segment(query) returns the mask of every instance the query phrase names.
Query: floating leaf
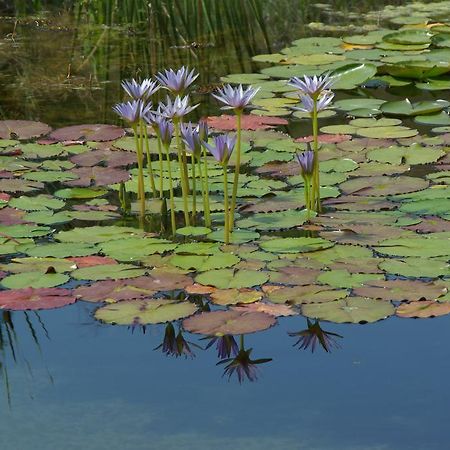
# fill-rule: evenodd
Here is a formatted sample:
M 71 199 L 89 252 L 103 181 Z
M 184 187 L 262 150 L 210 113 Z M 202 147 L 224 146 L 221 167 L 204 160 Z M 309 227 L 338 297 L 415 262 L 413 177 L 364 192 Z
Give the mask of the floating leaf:
M 272 128 L 288 124 L 288 120 L 277 117 L 248 115 L 242 115 L 242 130 L 255 130 Z M 208 125 L 212 128 L 224 131 L 231 131 L 236 130 L 236 117 L 232 115 L 222 115 L 220 116 L 208 117 Z
M 24 120 L 4 120 L 0 122 L 0 138 L 5 139 L 9 139 L 13 138 L 26 140 L 47 134 L 52 130 L 49 126 L 41 122 L 37 122 Z
M 324 286 L 311 284 L 304 286 L 282 287 L 269 293 L 268 298 L 272 303 L 285 303 L 295 305 L 314 303 L 319 303 L 330 302 L 347 297 L 350 291 L 343 289 L 336 289 L 330 286 Z
M 221 305 L 225 305 L 246 304 L 255 302 L 261 300 L 263 293 L 259 291 L 254 290 L 245 288 L 239 289 L 218 289 L 211 293 L 211 301 L 216 304 Z
M 92 267 L 87 267 L 74 270 L 71 274 L 72 277 L 78 280 L 102 280 L 111 279 L 115 280 L 120 279 L 137 277 L 145 274 L 148 270 L 129 264 L 117 264 L 113 265 L 99 265 Z
M 339 323 L 369 323 L 384 319 L 394 314 L 395 310 L 392 304 L 389 302 L 360 297 L 347 297 L 346 299 L 338 300 L 334 302 L 311 304 L 303 305 L 301 309 L 302 314 L 308 317 Z
M 97 309 L 94 315 L 96 319 L 106 323 L 122 325 L 129 325 L 133 326 L 151 324 L 171 322 L 188 316 L 194 313 L 198 309 L 194 304 L 187 302 L 180 302 L 175 300 L 159 299 L 153 299 L 149 300 L 126 300 L 101 307 Z
M 260 246 L 263 250 L 275 253 L 292 253 L 313 252 L 331 247 L 335 244 L 325 239 L 319 238 L 300 237 L 296 238 L 276 238 L 261 242 Z
M 69 276 L 59 273 L 46 273 L 33 271 L 35 272 L 24 272 L 17 274 L 10 275 L 2 279 L 0 285 L 9 289 L 17 289 L 30 287 L 33 288 L 48 288 L 58 286 L 64 284 L 69 281 Z
M 84 125 L 78 125 L 65 127 L 55 130 L 50 134 L 50 138 L 59 141 L 85 141 L 87 140 L 96 142 L 101 141 L 111 141 L 122 137 L 125 135 L 125 131 L 121 128 L 113 125 L 93 124 L 88 124 Z
M 170 263 L 185 270 L 195 270 L 199 272 L 216 269 L 231 267 L 237 264 L 241 259 L 231 253 L 217 253 L 212 255 L 175 255 L 170 258 Z
M 264 284 L 268 279 L 267 273 L 242 269 L 243 270 L 223 269 L 213 270 L 204 272 L 196 276 L 195 281 L 200 284 L 209 285 L 222 289 L 241 288 L 257 286 Z
M 40 289 L 28 288 L 21 289 L 0 291 L 0 308 L 11 310 L 28 310 L 51 309 L 68 305 L 73 303 L 77 300 L 70 290 L 58 288 L 42 288 Z
M 276 324 L 276 318 L 263 312 L 252 312 L 232 310 L 227 311 L 220 311 L 206 312 L 195 315 L 183 321 L 183 328 L 189 332 L 211 336 L 238 335 L 246 334 L 264 330 Z
M 435 317 L 450 314 L 450 303 L 440 303 L 433 301 L 418 301 L 416 302 L 412 302 L 400 305 L 397 309 L 396 315 L 400 317 L 411 318 L 424 318 Z

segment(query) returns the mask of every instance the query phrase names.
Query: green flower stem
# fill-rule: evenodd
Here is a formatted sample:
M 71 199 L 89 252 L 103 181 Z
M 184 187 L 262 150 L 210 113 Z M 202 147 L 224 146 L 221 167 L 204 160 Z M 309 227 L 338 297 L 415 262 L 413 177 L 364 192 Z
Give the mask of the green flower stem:
M 305 176 L 304 179 L 305 200 L 305 206 L 307 210 L 307 218 L 309 221 L 310 217 L 311 199 L 310 182 L 310 178 Z
M 227 168 L 227 164 L 223 164 L 224 184 L 224 236 L 225 244 L 229 244 L 230 231 L 230 227 L 231 215 L 229 210 L 228 193 L 228 183 Z
M 230 221 L 229 225 L 231 230 L 234 228 L 234 214 L 236 207 L 236 201 L 239 179 L 240 168 L 241 154 L 241 132 L 242 116 L 243 110 L 235 110 L 237 123 L 237 133 L 236 156 L 236 162 L 235 167 L 233 187 L 231 205 L 230 217 Z
M 173 185 L 173 181 L 172 174 L 170 157 L 169 146 L 163 146 L 165 147 L 167 166 L 168 166 L 169 184 L 170 206 L 171 225 L 172 231 L 172 235 L 175 236 L 176 232 L 176 228 L 175 207 L 174 200 Z
M 159 164 L 159 172 L 160 184 L 159 188 L 160 194 L 160 198 L 163 198 L 163 171 L 163 163 L 162 144 L 161 139 L 158 132 L 158 144 Z
M 321 212 L 320 191 L 319 163 L 318 150 L 318 121 L 317 100 L 318 99 L 314 98 L 312 118 L 313 134 L 313 143 L 314 159 L 313 182 L 313 196 L 315 208 L 314 209 L 319 213 Z
M 145 199 L 144 182 L 143 171 L 142 152 L 141 139 L 138 133 L 137 126 L 134 126 L 133 129 L 135 138 L 136 150 L 138 166 L 138 197 L 140 201 L 140 215 L 143 217 L 145 214 Z
M 191 158 L 192 182 L 192 197 L 193 195 L 192 204 L 193 202 L 192 219 L 193 225 L 197 224 L 196 223 L 197 205 L 196 207 L 197 203 L 196 196 L 197 198 L 196 185 L 196 170 L 195 172 L 196 163 L 194 155 L 192 153 Z
M 145 139 L 145 143 L 147 162 L 147 169 L 150 181 L 150 185 L 153 196 L 155 199 L 157 196 L 156 188 L 155 186 L 154 177 L 151 158 L 150 152 L 149 141 L 147 131 L 145 126 L 144 128 L 144 123 L 141 119 L 140 124 L 140 130 L 141 140 L 143 135 Z
M 185 167 L 185 160 L 183 157 L 183 152 L 181 143 L 180 130 L 180 125 L 179 120 L 174 120 L 174 125 L 178 158 L 180 169 L 182 192 L 184 211 L 185 225 L 190 227 L 190 222 L 188 200 L 189 188 L 187 182 Z
M 242 333 L 240 336 L 240 350 L 244 350 L 244 336 Z
M 204 174 L 204 190 L 205 196 L 204 211 L 205 223 L 206 227 L 211 227 L 210 207 L 209 196 L 209 185 L 208 168 L 207 153 L 205 148 L 203 148 L 203 152 Z
M 201 184 L 202 200 L 203 206 L 204 220 L 205 226 L 207 226 L 208 220 L 206 209 L 206 193 L 207 185 L 204 178 L 202 168 L 201 154 L 198 159 L 198 161 L 196 158 L 196 163 L 198 164 L 198 168 L 199 176 Z

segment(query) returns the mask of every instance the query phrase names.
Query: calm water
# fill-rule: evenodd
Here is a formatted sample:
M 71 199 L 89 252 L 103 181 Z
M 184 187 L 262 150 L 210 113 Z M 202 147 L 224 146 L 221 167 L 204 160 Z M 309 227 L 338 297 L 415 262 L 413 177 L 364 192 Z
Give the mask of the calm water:
M 122 327 L 101 325 L 92 318 L 93 305 L 80 302 L 72 306 L 38 313 L 41 319 L 29 313 L 36 335 L 34 339 L 24 313 L 12 313 L 15 330 L 15 361 L 7 344 L 2 349 L 3 379 L 0 415 L 0 450 L 105 449 L 260 450 L 441 450 L 449 446 L 448 409 L 450 395 L 446 387 L 450 372 L 450 351 L 448 345 L 450 317 L 425 320 L 405 320 L 393 318 L 371 325 L 323 325 L 326 330 L 341 334 L 340 348 L 328 354 L 319 349 L 315 352 L 297 350 L 287 332 L 305 329 L 306 321 L 301 317 L 284 319 L 273 329 L 246 337 L 246 345 L 253 347 L 254 358 L 274 358 L 260 367 L 258 382 L 239 385 L 236 380 L 222 377 L 223 366 L 216 367 L 216 351 L 195 349 L 195 359 L 170 358 L 155 349 L 163 339 L 164 327 L 150 327 L 145 334 Z M 37 26 L 31 22 L 20 25 L 13 40 L 13 21 L 0 21 L 0 72 L 1 116 L 11 118 L 40 119 L 54 126 L 84 122 L 114 121 L 109 106 L 120 99 L 119 79 L 153 68 L 162 68 L 170 64 L 195 63 L 204 76 L 198 88 L 217 82 L 220 75 L 252 69 L 248 53 L 236 60 L 236 47 L 209 47 L 196 51 L 174 48 L 153 64 L 140 62 L 144 39 L 120 31 L 108 32 L 88 63 L 82 64 L 103 32 L 100 28 L 78 36 L 66 16 L 51 20 L 51 26 Z M 284 43 L 282 33 L 271 30 L 277 48 L 302 35 L 300 26 Z M 254 48 L 259 52 L 268 51 L 261 42 Z M 186 333 L 186 338 L 203 345 L 197 338 Z

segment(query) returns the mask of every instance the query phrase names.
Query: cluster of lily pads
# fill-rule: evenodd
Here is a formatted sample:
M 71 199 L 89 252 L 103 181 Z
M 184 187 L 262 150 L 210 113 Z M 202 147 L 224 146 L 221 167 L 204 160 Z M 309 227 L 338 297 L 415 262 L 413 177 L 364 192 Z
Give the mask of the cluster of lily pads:
M 377 74 L 356 78 L 370 64 L 381 71 L 381 63 L 390 34 L 415 32 L 431 34 L 429 46 L 420 50 L 394 50 L 427 57 L 437 51 L 435 35 L 443 34 L 442 25 L 427 24 L 386 33 L 368 48 L 349 48 L 346 41 L 320 37 L 310 42 L 312 55 L 348 57 L 354 52 L 380 55 L 374 63 L 360 63 L 337 74 L 327 63 L 308 70 L 300 56 L 284 81 L 269 79 L 269 67 L 261 74 L 230 75 L 223 81 L 260 87 L 251 103 L 266 109 L 241 116 L 241 167 L 236 190 L 235 227 L 228 240 L 220 228 L 226 212 L 223 168 L 209 164 L 214 158 L 202 152 L 202 161 L 207 160 L 211 226 L 192 224 L 176 228 L 175 237 L 165 235 L 164 198 L 147 198 L 146 213 L 153 221 L 151 228 L 137 229 L 125 210 L 140 212 L 141 204 L 128 196 L 151 184 L 151 175 L 136 168 L 141 147 L 136 148 L 135 137 L 116 125 L 81 125 L 54 130 L 40 122 L 0 121 L 0 288 L 0 307 L 7 310 L 47 309 L 82 301 L 96 304 L 94 318 L 104 323 L 136 327 L 167 323 L 162 350 L 169 355 L 189 355 L 192 349 L 181 333 L 186 331 L 207 337 L 216 345 L 227 374 L 255 379 L 255 364 L 266 360 L 251 360 L 249 349 L 232 338 L 272 327 L 285 316 L 304 316 L 309 320 L 307 329 L 294 334 L 301 349 L 325 342 L 324 350 L 330 350 L 335 334 L 320 334 L 318 320 L 340 323 L 371 323 L 392 316 L 425 318 L 450 314 L 450 133 L 441 127 L 435 135 L 421 134 L 393 117 L 371 117 L 394 115 L 407 106 L 384 100 L 387 88 L 363 88 L 373 77 L 419 84 L 416 78 Z M 293 101 L 287 79 L 307 72 L 311 77 L 330 73 L 337 99 L 332 108 L 318 113 L 319 121 L 331 113 L 349 116 L 349 125 L 323 126 L 317 138 L 322 214 L 308 216 L 310 199 L 305 193 L 314 184 L 299 172 L 297 153 L 308 151 L 308 142 L 314 143 L 314 135 L 295 138 L 276 128 L 289 123 L 279 115 L 292 114 Z M 170 176 L 167 162 L 178 155 L 179 146 L 170 142 L 161 172 L 153 171 L 154 182 L 166 192 L 173 188 L 173 211 L 184 214 L 183 165 L 172 166 Z M 236 116 L 208 117 L 208 127 L 213 134 L 236 129 Z M 158 137 L 148 136 L 150 159 L 159 165 Z M 425 105 L 412 101 L 413 117 L 419 109 L 429 117 L 437 115 Z M 306 54 L 308 45 L 294 45 L 292 52 L 285 50 L 282 55 Z M 447 115 L 445 101 L 430 100 L 441 116 Z M 293 117 L 310 121 L 310 113 L 296 112 Z M 236 154 L 231 155 L 229 166 L 237 167 Z M 197 212 L 203 211 L 203 203 L 197 198 Z M 425 84 L 446 80 L 440 75 Z M 188 201 L 188 213 L 192 218 L 193 202 Z M 286 69 L 290 64 L 276 66 L 276 70 Z M 365 98 L 373 92 L 381 98 Z

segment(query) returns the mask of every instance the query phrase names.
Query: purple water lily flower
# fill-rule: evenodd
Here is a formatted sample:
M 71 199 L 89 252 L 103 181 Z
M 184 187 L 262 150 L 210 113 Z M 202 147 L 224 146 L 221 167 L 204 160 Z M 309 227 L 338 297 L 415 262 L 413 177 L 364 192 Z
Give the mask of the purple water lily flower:
M 310 77 L 305 75 L 302 80 L 298 77 L 294 77 L 287 83 L 291 86 L 295 87 L 305 95 L 307 95 L 313 98 L 317 98 L 321 92 L 329 90 L 331 88 L 334 81 L 328 74 L 321 76 L 317 77 L 317 76 Z
M 136 100 L 146 100 L 154 94 L 160 87 L 157 82 L 147 78 L 142 81 L 143 82 L 138 83 L 135 79 L 129 80 L 124 80 L 121 84 L 126 93 L 131 97 Z
M 298 339 L 293 346 L 298 346 L 299 349 L 306 349 L 310 347 L 313 353 L 318 342 L 326 352 L 331 352 L 331 348 L 339 348 L 339 344 L 337 343 L 336 338 L 344 338 L 341 335 L 323 330 L 320 326 L 318 319 L 314 323 L 309 319 L 307 319 L 308 328 L 299 332 L 288 332 L 289 336 L 298 337 Z
M 228 375 L 229 380 L 234 373 L 237 377 L 240 384 L 247 378 L 251 382 L 257 381 L 258 376 L 258 370 L 257 365 L 269 362 L 273 359 L 269 358 L 255 360 L 251 360 L 250 355 L 252 350 L 251 348 L 247 350 L 241 348 L 235 358 L 228 358 L 218 362 L 217 365 L 222 364 L 227 364 L 224 370 L 223 376 Z
M 219 89 L 217 94 L 212 94 L 214 98 L 226 105 L 221 108 L 225 110 L 232 109 L 242 111 L 245 107 L 249 106 L 250 102 L 260 89 L 249 86 L 244 90 L 242 85 L 237 86 L 239 87 L 234 87 L 227 83 L 223 88 Z
M 149 125 L 156 131 L 158 131 L 158 127 L 160 122 L 168 119 L 162 115 L 162 111 L 159 105 L 157 110 L 151 110 L 147 111 L 145 115 L 143 117 L 144 121 Z
M 157 124 L 157 126 L 156 131 L 161 140 L 162 144 L 167 147 L 170 146 L 173 137 L 174 127 L 172 122 L 165 118 L 162 118 Z
M 207 121 L 206 119 L 200 119 L 199 121 L 196 129 L 199 135 L 201 141 L 208 142 L 209 134 L 209 130 L 208 126 Z
M 237 356 L 239 352 L 239 348 L 237 343 L 232 335 L 225 335 L 220 337 L 216 336 L 209 336 L 202 339 L 208 339 L 210 340 L 208 344 L 205 349 L 210 348 L 216 342 L 216 348 L 218 353 L 218 357 L 221 359 L 229 358 L 232 356 Z
M 199 157 L 201 153 L 201 149 L 202 149 L 200 137 L 196 127 L 195 127 L 191 123 L 187 124 L 181 124 L 180 128 L 181 134 L 183 140 L 186 145 L 186 151 L 193 154 L 194 156 Z
M 199 106 L 198 104 L 193 106 L 189 106 L 189 96 L 181 97 L 177 95 L 173 102 L 168 96 L 165 105 L 164 103 L 160 103 L 161 114 L 166 117 L 176 120 L 183 117 L 192 111 Z
M 151 103 L 146 104 L 139 100 L 135 100 L 117 104 L 112 108 L 121 118 L 127 121 L 131 124 L 134 125 L 139 122 L 139 120 L 145 116 L 152 107 Z
M 308 150 L 300 154 L 296 154 L 298 162 L 300 166 L 300 169 L 302 177 L 308 177 L 312 175 L 314 168 L 314 152 L 310 149 L 310 145 Z
M 329 106 L 332 101 L 334 97 L 334 93 L 330 91 L 323 91 L 317 100 L 317 113 L 325 109 Z M 304 112 L 313 113 L 314 109 L 314 99 L 308 95 L 304 95 L 303 93 L 299 93 L 299 97 L 302 103 L 302 107 L 292 107 L 292 109 L 298 110 Z
M 214 146 L 207 143 L 203 141 L 202 144 L 205 148 L 207 148 L 217 161 L 223 164 L 227 164 L 236 144 L 236 136 L 232 136 L 225 134 L 214 136 Z
M 195 73 L 195 69 L 192 69 L 189 73 L 189 68 L 183 66 L 175 72 L 173 69 L 165 70 L 164 72 L 160 72 L 156 75 L 156 79 L 158 80 L 162 87 L 167 89 L 176 95 L 180 95 L 196 80 L 199 75 L 198 73 Z
M 195 345 L 185 340 L 180 329 L 176 336 L 175 330 L 172 323 L 168 323 L 166 327 L 164 336 L 163 343 L 156 347 L 154 350 L 162 349 L 163 353 L 169 356 L 169 355 L 177 357 L 182 356 L 193 358 L 196 356 L 191 350 L 190 345 Z

